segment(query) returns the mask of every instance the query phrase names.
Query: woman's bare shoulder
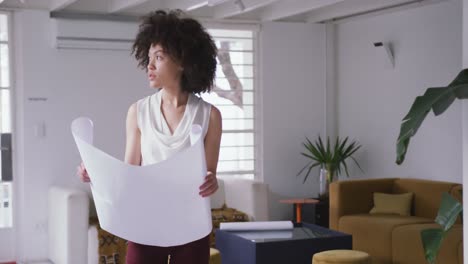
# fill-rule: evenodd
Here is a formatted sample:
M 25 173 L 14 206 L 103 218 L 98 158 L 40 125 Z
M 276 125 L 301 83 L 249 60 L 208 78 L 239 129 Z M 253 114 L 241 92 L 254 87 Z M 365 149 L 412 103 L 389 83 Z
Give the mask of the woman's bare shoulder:
M 131 104 L 128 110 L 128 116 L 136 116 L 137 110 L 137 102 L 135 102 Z
M 212 105 L 210 112 L 209 123 L 208 131 L 216 131 L 216 135 L 217 134 L 221 133 L 222 129 L 222 118 L 220 110 L 215 106 Z
M 138 129 L 137 118 L 137 102 L 135 102 L 130 105 L 130 106 L 127 113 L 126 124 L 127 122 L 127 129 L 133 128 L 134 129 Z
M 220 111 L 216 106 L 212 105 L 211 104 L 210 120 L 212 120 L 216 122 L 220 122 L 221 120 L 221 113 Z

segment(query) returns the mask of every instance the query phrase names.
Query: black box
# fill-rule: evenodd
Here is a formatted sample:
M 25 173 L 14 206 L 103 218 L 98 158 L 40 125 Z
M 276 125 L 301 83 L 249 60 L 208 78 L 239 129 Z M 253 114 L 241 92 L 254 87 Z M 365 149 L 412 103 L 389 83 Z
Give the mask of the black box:
M 246 231 L 248 232 L 216 230 L 216 248 L 220 251 L 223 264 L 283 264 L 287 263 L 302 264 L 310 264 L 312 261 L 312 256 L 316 253 L 323 251 L 335 249 L 352 249 L 352 239 L 351 235 L 335 231 L 322 227 L 316 225 L 302 222 L 302 224 L 297 224 L 289 233 L 285 230 L 281 231 Z

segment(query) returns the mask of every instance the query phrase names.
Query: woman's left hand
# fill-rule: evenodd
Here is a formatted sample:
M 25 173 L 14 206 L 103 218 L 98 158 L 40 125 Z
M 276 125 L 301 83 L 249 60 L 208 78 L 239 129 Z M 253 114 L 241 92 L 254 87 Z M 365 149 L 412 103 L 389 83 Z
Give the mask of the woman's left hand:
M 218 187 L 218 182 L 215 174 L 214 174 L 210 171 L 208 171 L 203 184 L 199 187 L 200 191 L 199 193 L 202 197 L 206 197 L 211 195 L 215 193 L 217 191 Z

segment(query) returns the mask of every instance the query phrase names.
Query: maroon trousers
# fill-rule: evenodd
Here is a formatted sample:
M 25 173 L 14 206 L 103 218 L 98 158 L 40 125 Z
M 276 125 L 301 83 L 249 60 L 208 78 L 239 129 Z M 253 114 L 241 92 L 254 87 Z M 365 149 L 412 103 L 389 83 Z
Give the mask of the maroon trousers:
M 128 241 L 126 260 L 126 264 L 168 264 L 168 259 L 170 264 L 208 264 L 210 255 L 209 235 L 201 239 L 182 245 L 170 247 L 163 247 L 143 245 Z

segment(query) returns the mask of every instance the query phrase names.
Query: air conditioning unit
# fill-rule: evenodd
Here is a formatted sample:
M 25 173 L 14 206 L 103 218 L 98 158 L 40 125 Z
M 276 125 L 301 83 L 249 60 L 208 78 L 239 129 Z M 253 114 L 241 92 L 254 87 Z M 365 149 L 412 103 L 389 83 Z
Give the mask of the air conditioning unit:
M 83 49 L 106 50 L 130 50 L 138 29 L 138 24 L 131 22 L 106 21 L 96 20 L 86 20 L 59 18 L 51 18 L 52 34 L 53 37 L 52 42 L 54 47 L 58 49 Z

